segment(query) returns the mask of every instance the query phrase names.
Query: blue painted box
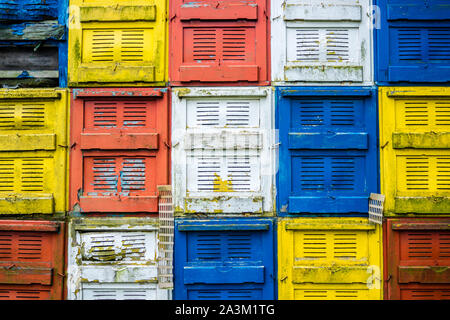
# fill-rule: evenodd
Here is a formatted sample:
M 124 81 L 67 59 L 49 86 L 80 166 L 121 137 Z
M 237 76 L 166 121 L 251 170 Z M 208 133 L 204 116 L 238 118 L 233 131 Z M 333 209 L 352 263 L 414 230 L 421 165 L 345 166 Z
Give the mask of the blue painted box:
M 376 45 L 375 60 L 375 78 L 377 84 L 399 84 L 441 83 L 450 82 L 450 2 L 446 0 L 376 0 L 374 4 L 378 6 L 376 8 L 374 36 Z
M 4 87 L 66 87 L 67 69 L 67 12 L 68 0 L 0 0 L 0 81 Z
M 264 299 L 271 300 L 275 299 L 275 272 L 274 268 L 275 246 L 275 227 L 272 219 L 238 218 L 228 218 L 224 219 L 175 219 L 174 269 L 174 299 L 181 300 L 205 300 L 216 299 L 229 300 Z
M 334 215 L 341 214 L 365 215 L 368 211 L 368 198 L 371 192 L 378 192 L 379 181 L 377 129 L 377 89 L 370 87 L 276 87 L 276 127 L 279 131 L 279 166 L 277 174 L 277 209 L 280 216 L 307 214 Z

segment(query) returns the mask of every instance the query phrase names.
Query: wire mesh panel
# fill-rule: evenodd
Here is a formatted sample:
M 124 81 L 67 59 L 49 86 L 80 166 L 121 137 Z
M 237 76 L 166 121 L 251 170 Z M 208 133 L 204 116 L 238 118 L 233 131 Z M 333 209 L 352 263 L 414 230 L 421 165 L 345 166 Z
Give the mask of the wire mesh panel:
M 158 280 L 159 288 L 173 288 L 173 256 L 174 234 L 174 217 L 173 213 L 172 190 L 171 185 L 165 185 L 163 186 L 158 186 L 159 196 L 159 247 L 160 245 L 158 264 Z
M 371 193 L 369 199 L 369 221 L 375 223 L 382 225 L 383 215 L 383 208 L 385 197 L 385 195 L 379 194 Z

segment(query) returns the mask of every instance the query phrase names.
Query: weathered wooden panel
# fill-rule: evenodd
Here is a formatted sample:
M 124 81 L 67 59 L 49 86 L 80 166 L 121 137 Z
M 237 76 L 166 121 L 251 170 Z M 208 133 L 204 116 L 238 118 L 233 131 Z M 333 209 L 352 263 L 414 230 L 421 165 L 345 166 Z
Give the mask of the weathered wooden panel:
M 381 84 L 394 83 L 450 83 L 450 62 L 449 58 L 450 52 L 450 7 L 447 0 L 435 0 L 431 1 L 417 0 L 377 0 L 373 2 L 377 6 L 378 14 L 377 26 L 375 30 L 376 40 L 375 60 L 376 68 L 376 81 Z
M 450 163 L 450 156 L 449 149 L 450 141 L 447 133 L 450 125 L 450 89 L 445 87 L 380 87 L 379 95 L 380 113 L 380 131 L 381 193 L 386 194 L 385 215 L 413 214 L 418 215 L 450 215 L 450 182 L 448 178 Z
M 321 85 L 342 83 L 348 85 L 369 85 L 373 84 L 372 47 L 372 38 L 370 0 L 359 1 L 355 0 L 331 0 L 327 1 L 317 0 L 292 0 L 284 1 L 272 0 L 271 14 L 272 52 L 272 75 L 271 79 L 274 84 L 312 84 Z
M 216 219 L 204 220 L 175 219 L 175 270 L 174 295 L 175 299 L 199 300 L 220 299 L 224 300 L 233 299 L 245 300 L 250 299 L 274 299 L 274 240 L 273 233 L 274 228 L 272 219 L 260 219 L 250 218 L 220 220 Z
M 69 234 L 68 259 L 69 265 L 67 283 L 69 300 L 112 300 L 139 299 L 166 300 L 171 298 L 170 290 L 158 288 L 157 260 L 158 256 L 158 219 L 154 218 L 72 218 L 69 224 L 70 236 Z
M 279 220 L 277 229 L 278 235 L 278 285 L 279 299 L 293 300 L 379 300 L 383 298 L 382 287 L 382 234 L 381 226 L 372 224 L 365 218 L 344 218 L 286 218 Z
M 182 214 L 192 213 L 227 214 L 256 213 L 261 214 L 274 214 L 272 197 L 274 156 L 271 147 L 273 139 L 272 125 L 273 121 L 272 90 L 268 88 L 225 88 L 181 88 L 173 90 L 172 99 L 172 144 L 173 148 L 172 169 L 174 188 L 174 202 L 175 212 Z

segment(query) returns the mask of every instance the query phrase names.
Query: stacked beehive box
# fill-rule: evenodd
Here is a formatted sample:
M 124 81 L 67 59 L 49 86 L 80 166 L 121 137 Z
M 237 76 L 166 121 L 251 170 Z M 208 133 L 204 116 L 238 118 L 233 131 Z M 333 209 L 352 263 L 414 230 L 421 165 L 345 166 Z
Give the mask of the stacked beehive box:
M 0 76 L 2 87 L 0 91 L 0 292 L 0 299 L 63 299 L 64 273 L 65 214 L 67 210 L 68 98 L 66 89 L 56 88 L 65 86 L 66 63 L 65 22 L 65 7 L 63 2 L 53 1 L 44 4 L 40 1 L 13 1 L 1 1 L 0 10 L 0 18 L 2 25 L 0 36 Z
M 208 299 L 347 299 L 450 299 L 450 8 L 446 0 L 119 0 L 0 0 L 0 289 L 0 299 L 161 299 L 203 300 Z M 368 221 L 369 194 L 385 194 L 383 225 Z
M 178 217 L 175 222 L 174 299 L 275 299 L 274 238 L 274 213 L 272 166 L 273 162 L 273 89 L 267 86 L 270 80 L 269 67 L 269 3 L 265 0 L 254 0 L 243 2 L 229 0 L 192 2 L 184 0 L 171 1 L 170 12 L 170 84 L 174 87 L 172 91 L 172 178 L 175 212 Z
M 450 9 L 447 1 L 408 1 L 390 0 L 377 2 L 380 9 L 380 29 L 376 29 L 377 42 L 376 50 L 377 82 L 379 86 L 381 192 L 386 195 L 385 214 L 388 218 L 384 227 L 385 265 L 385 299 L 450 299 L 450 218 L 450 145 L 449 141 L 450 117 L 450 89 L 439 85 L 447 85 L 450 80 Z
M 158 186 L 168 184 L 170 167 L 169 108 L 169 91 L 167 87 L 167 1 L 99 1 L 91 2 L 70 0 L 69 21 L 69 56 L 68 63 L 71 111 L 70 172 L 70 217 L 68 227 L 68 249 L 67 289 L 68 299 L 171 299 L 171 290 L 158 286 L 158 267 L 159 251 Z
M 278 290 L 280 299 L 382 299 L 381 280 L 382 260 L 381 227 L 368 221 L 368 199 L 371 192 L 378 193 L 377 102 L 377 91 L 373 85 L 372 34 L 369 11 L 371 2 L 354 0 L 312 1 L 293 0 L 283 3 L 272 0 L 272 84 L 276 86 L 276 127 L 279 131 L 279 166 L 277 176 L 277 208 L 280 218 L 278 222 Z

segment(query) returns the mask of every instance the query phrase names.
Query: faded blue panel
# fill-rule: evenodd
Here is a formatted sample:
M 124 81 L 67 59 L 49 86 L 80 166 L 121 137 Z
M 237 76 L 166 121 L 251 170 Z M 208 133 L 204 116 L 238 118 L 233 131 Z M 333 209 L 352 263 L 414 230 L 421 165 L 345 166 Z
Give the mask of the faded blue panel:
M 58 15 L 59 6 L 62 1 L 54 0 L 0 0 L 0 20 L 19 21 L 33 21 L 52 20 L 57 19 Z
M 448 0 L 377 0 L 375 4 L 379 7 L 379 28 L 375 28 L 375 53 L 376 69 L 375 76 L 378 84 L 385 84 L 394 83 L 398 85 L 406 84 L 437 83 L 450 82 L 450 4 Z
M 276 127 L 279 131 L 280 142 L 279 149 L 279 169 L 277 175 L 277 208 L 280 216 L 304 214 L 323 214 L 330 215 L 343 214 L 366 215 L 368 210 L 368 198 L 371 192 L 379 192 L 379 182 L 377 124 L 377 90 L 371 87 L 307 87 L 276 87 Z
M 274 228 L 272 219 L 238 218 L 226 218 L 222 219 L 175 219 L 174 296 L 175 300 L 232 299 L 275 299 L 274 242 Z

